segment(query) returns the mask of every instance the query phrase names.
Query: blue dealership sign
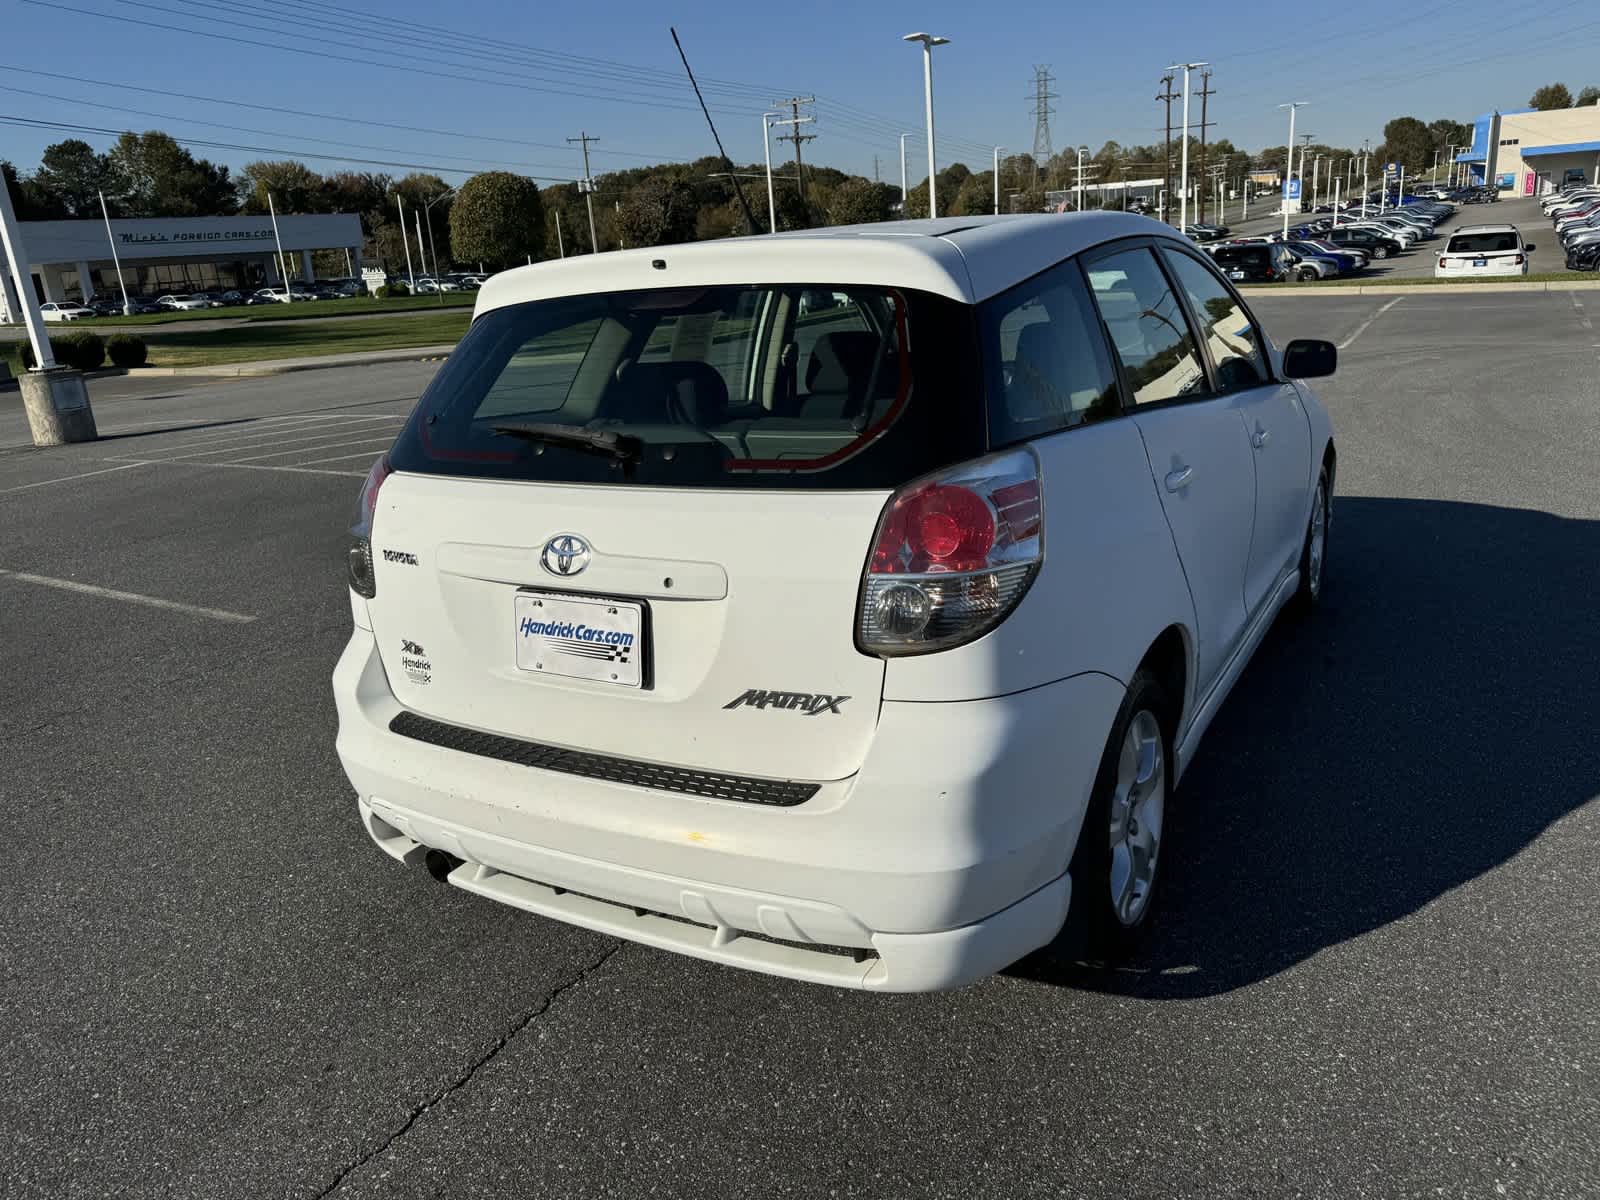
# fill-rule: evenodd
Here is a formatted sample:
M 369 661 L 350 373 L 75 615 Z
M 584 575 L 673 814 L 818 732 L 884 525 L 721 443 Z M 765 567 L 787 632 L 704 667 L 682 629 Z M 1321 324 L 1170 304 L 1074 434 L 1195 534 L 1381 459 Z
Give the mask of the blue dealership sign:
M 1298 200 L 1301 196 L 1301 181 L 1297 178 L 1293 178 L 1284 183 L 1284 197 L 1287 199 Z

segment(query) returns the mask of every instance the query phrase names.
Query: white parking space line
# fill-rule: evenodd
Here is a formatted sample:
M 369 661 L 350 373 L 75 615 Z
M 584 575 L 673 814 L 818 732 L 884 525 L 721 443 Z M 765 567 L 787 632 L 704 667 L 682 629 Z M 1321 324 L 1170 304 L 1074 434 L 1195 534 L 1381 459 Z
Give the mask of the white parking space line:
M 1584 306 L 1576 293 L 1569 293 L 1574 307 L 1577 313 L 1581 325 L 1585 330 L 1592 331 L 1594 328 L 1590 318 L 1583 313 Z
M 225 426 L 206 431 L 203 436 L 192 438 L 185 442 L 169 443 L 163 449 L 175 449 L 254 434 L 260 435 L 314 428 L 330 423 L 342 424 L 387 419 L 383 416 L 371 414 L 346 414 L 333 417 L 301 414 L 275 417 L 217 418 Z M 188 429 L 175 429 L 173 433 L 186 433 Z
M 313 433 L 301 434 L 299 430 L 288 431 L 297 435 L 289 438 L 278 435 L 258 435 L 241 441 L 213 446 L 181 454 L 164 454 L 165 448 L 154 448 L 149 454 L 142 456 L 145 461 L 178 461 L 266 448 L 275 446 L 279 447 L 319 442 L 344 433 L 355 432 L 354 427 L 333 429 L 323 428 Z M 313 446 L 303 446 L 304 450 L 313 451 L 321 447 Z
M 48 479 L 0 489 L 0 495 L 54 484 L 79 480 L 101 475 L 132 469 L 143 464 L 135 463 L 129 463 L 119 466 Z
M 17 581 L 101 598 L 188 614 L 230 623 L 248 623 L 257 619 L 253 615 L 187 604 L 142 594 L 121 591 L 75 581 L 8 570 L 0 567 L 0 579 L 13 579 Z
M 327 431 L 339 432 L 346 427 L 356 428 L 370 421 L 396 419 L 367 416 L 343 418 L 336 422 L 323 420 L 289 421 L 262 426 L 253 422 L 247 427 L 238 427 L 179 442 L 161 445 L 154 450 L 159 453 L 202 447 L 216 448 L 228 444 L 253 442 L 306 433 L 316 436 L 324 436 Z
M 371 453 L 375 456 L 381 449 L 394 441 L 393 436 L 388 434 L 379 434 L 372 436 L 314 446 L 304 446 L 291 450 L 280 450 L 269 453 L 225 460 L 234 463 L 248 463 L 279 456 L 314 453 L 329 449 L 333 449 L 359 445 L 372 445 L 376 447 Z
M 1406 298 L 1402 296 L 1393 299 L 1384 304 L 1370 317 L 1364 321 L 1343 341 L 1337 345 L 1337 349 L 1344 350 L 1351 345 L 1383 315 Z
M 237 469 L 261 471 L 361 478 L 365 478 L 368 472 L 357 470 L 353 471 L 318 469 L 290 466 L 277 466 L 255 463 L 181 461 L 171 463 L 167 460 L 137 460 L 131 465 L 175 465 L 181 467 L 202 468 Z
M 333 462 L 347 461 L 353 459 L 373 459 L 377 457 L 377 452 L 369 450 L 368 451 L 319 459 L 307 460 L 299 465 L 310 466 Z

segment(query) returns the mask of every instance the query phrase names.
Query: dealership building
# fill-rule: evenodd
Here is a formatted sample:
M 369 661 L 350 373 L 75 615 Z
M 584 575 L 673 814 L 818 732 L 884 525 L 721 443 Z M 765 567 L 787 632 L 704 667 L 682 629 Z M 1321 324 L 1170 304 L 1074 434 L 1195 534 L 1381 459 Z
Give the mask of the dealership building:
M 1503 195 L 1541 195 L 1572 181 L 1593 182 L 1600 179 L 1600 106 L 1586 105 L 1582 107 L 1541 111 L 1496 112 L 1476 119 L 1472 147 L 1457 155 L 1456 162 L 1464 166 L 1474 184 L 1494 183 Z
M 65 220 L 20 222 L 20 236 L 28 262 L 25 270 L 38 298 L 45 301 L 87 300 L 95 296 L 119 296 L 123 284 L 130 295 L 152 296 L 224 288 L 260 287 L 281 284 L 283 273 L 313 281 L 312 251 L 329 250 L 346 252 L 342 273 L 360 279 L 362 231 L 359 218 L 354 214 L 280 215 L 275 226 L 269 216 L 122 219 L 102 220 Z M 0 263 L 0 322 L 21 320 L 15 284 Z M 286 262 L 280 271 L 277 256 L 280 244 Z

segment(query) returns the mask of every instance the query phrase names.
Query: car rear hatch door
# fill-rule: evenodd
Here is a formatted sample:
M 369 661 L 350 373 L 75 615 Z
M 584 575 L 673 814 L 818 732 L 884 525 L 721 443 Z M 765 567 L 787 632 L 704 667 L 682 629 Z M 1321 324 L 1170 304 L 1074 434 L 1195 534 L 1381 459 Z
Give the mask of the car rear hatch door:
M 879 289 L 769 286 L 613 293 L 510 305 L 481 315 L 421 400 L 390 456 L 396 472 L 381 485 L 370 526 L 376 592 L 367 607 L 393 694 L 407 710 L 454 726 L 638 762 L 768 779 L 839 780 L 860 769 L 877 722 L 885 663 L 856 648 L 857 603 L 877 521 L 894 489 L 946 463 L 982 454 L 981 388 L 973 379 L 973 310 L 951 299 Z

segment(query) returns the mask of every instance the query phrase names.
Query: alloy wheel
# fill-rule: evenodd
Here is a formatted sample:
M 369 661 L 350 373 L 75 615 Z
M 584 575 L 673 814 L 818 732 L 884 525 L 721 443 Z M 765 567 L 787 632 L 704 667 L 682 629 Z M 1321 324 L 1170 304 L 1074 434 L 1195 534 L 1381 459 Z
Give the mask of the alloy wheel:
M 1120 923 L 1128 928 L 1138 924 L 1147 911 L 1155 882 L 1166 800 L 1165 753 L 1160 725 L 1152 712 L 1141 708 L 1130 723 L 1118 759 L 1116 786 L 1112 798 L 1109 829 L 1110 867 L 1109 878 L 1112 908 Z

